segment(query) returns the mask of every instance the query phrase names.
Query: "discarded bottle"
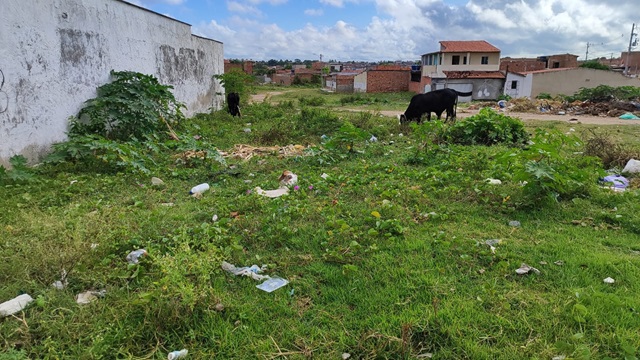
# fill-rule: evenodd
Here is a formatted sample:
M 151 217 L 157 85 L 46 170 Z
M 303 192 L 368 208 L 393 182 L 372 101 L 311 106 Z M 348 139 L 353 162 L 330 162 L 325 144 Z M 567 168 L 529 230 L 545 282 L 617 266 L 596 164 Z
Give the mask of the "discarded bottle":
M 188 351 L 187 349 L 183 349 L 178 351 L 173 351 L 168 354 L 168 360 L 173 360 L 185 357 L 188 353 Z
M 138 264 L 140 257 L 145 256 L 147 255 L 147 251 L 144 249 L 139 249 L 129 253 L 126 258 L 129 264 Z
M 208 183 L 202 183 L 192 188 L 189 193 L 191 195 L 193 195 L 197 193 L 202 193 L 208 190 L 209 190 L 210 187 Z
M 23 310 L 26 306 L 34 300 L 30 295 L 26 294 L 22 294 L 11 300 L 4 302 L 0 304 L 0 317 L 4 317 L 12 315 L 18 312 Z

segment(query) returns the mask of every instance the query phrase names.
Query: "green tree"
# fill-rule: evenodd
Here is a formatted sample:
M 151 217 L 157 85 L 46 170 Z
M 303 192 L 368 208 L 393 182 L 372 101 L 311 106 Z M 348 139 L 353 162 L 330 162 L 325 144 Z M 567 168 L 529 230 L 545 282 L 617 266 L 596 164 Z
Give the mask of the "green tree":
M 580 67 L 596 69 L 605 70 L 610 70 L 610 67 L 606 65 L 602 64 L 595 60 L 589 60 L 591 61 L 586 61 L 580 65 Z

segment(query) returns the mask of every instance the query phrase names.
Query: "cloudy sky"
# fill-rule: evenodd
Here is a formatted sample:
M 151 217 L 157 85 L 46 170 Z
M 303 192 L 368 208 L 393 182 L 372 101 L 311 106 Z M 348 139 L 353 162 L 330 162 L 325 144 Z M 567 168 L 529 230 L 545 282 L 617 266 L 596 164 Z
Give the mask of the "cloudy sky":
M 632 24 L 640 22 L 640 0 L 347 0 L 126 0 L 191 24 L 193 33 L 224 42 L 224 58 L 258 60 L 281 59 L 316 59 L 346 61 L 418 60 L 422 54 L 440 50 L 438 40 L 485 40 L 501 49 L 501 56 L 524 57 L 569 53 L 577 55 L 582 60 L 587 57 L 617 57 L 628 48 Z

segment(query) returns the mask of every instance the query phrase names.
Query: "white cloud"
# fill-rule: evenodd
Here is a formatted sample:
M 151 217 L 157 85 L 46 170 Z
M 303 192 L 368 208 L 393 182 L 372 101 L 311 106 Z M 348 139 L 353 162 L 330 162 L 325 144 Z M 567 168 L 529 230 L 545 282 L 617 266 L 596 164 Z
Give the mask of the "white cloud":
M 310 16 L 322 16 L 324 12 L 323 11 L 322 9 L 306 9 L 304 12 L 305 15 Z
M 584 56 L 587 41 L 594 45 L 591 51 L 618 55 L 627 47 L 629 31 L 635 16 L 629 10 L 638 0 L 618 0 L 627 4 L 611 4 L 597 0 L 465 0 L 461 1 L 447 0 L 319 0 L 324 5 L 342 7 L 348 2 L 368 6 L 374 5 L 377 12 L 365 26 L 356 26 L 350 22 L 348 13 L 339 21 L 327 26 L 308 24 L 298 29 L 287 31 L 275 24 L 268 24 L 236 16 L 223 22 L 214 21 L 194 27 L 194 31 L 224 42 L 225 57 L 260 60 L 277 59 L 314 59 L 322 52 L 324 59 L 357 60 L 417 60 L 421 54 L 437 50 L 441 40 L 486 40 L 501 49 L 503 56 L 535 56 L 568 53 Z M 235 13 L 258 13 L 257 4 L 281 5 L 285 0 L 234 0 Z M 320 16 L 320 9 L 306 9 L 306 16 Z
M 260 10 L 253 6 L 252 6 L 235 1 L 228 1 L 227 4 L 227 9 L 231 12 L 247 14 L 252 14 L 258 16 L 262 14 Z

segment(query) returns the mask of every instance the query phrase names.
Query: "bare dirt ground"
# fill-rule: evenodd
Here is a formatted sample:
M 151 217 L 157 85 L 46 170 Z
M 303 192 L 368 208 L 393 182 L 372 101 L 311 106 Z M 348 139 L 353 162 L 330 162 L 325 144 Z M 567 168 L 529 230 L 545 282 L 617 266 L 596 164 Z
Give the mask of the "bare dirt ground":
M 640 125 L 640 120 L 627 120 L 611 117 L 604 117 L 589 115 L 563 115 L 539 113 L 516 112 L 506 111 L 505 115 L 519 118 L 525 121 L 539 120 L 544 121 L 550 121 L 575 122 L 583 124 L 602 125 Z M 251 95 L 251 102 L 261 102 L 271 96 L 280 95 L 287 91 L 276 91 Z M 458 108 L 457 115 L 460 118 L 465 118 L 477 114 L 479 110 L 471 110 Z M 382 115 L 391 117 L 395 117 L 401 113 L 398 111 L 384 110 L 378 112 Z M 348 111 L 369 111 L 360 109 L 344 109 Z

